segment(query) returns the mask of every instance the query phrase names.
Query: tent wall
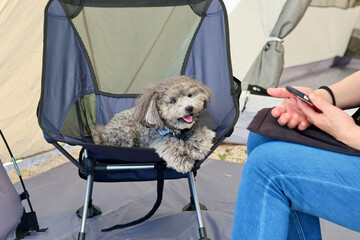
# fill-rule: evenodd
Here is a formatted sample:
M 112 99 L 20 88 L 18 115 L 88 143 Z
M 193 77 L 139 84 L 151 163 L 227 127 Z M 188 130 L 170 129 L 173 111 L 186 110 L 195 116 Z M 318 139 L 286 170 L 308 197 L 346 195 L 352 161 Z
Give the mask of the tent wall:
M 270 1 L 266 0 L 241 0 L 240 2 L 229 15 L 230 41 L 231 53 L 233 69 L 233 73 L 238 79 L 242 80 L 265 45 L 270 40 L 270 35 L 279 17 L 286 2 L 286 0 L 274 0 Z
M 43 13 L 47 0 L 41 0 L 31 1 L 27 0 L 6 0 L 0 2 L 0 79 L 1 83 L 0 92 L 0 126 L 13 152 L 16 159 L 20 158 L 38 153 L 49 149 L 50 145 L 45 142 L 37 122 L 36 113 L 37 105 L 40 95 L 42 52 Z M 4 144 L 0 140 L 0 159 L 4 162 L 11 160 Z
M 284 66 L 284 51 L 283 40 L 295 27 L 301 19 L 310 4 L 311 0 L 288 0 L 284 5 L 275 25 L 269 35 L 267 41 L 260 52 L 243 80 L 245 89 L 248 82 L 265 88 L 277 86 L 280 77 Z
M 360 7 L 355 7 L 351 4 L 346 6 L 342 4 L 339 6 L 351 8 L 341 8 L 329 6 L 323 7 L 310 3 L 310 7 L 306 8 L 307 1 L 290 1 L 278 0 L 274 1 L 256 0 L 242 0 L 229 15 L 231 48 L 234 75 L 243 82 L 243 89 L 246 89 L 248 83 L 256 84 L 262 81 L 270 85 L 263 86 L 264 88 L 277 86 L 280 74 L 274 70 L 282 68 L 277 68 L 275 63 L 273 67 L 262 69 L 264 65 L 269 66 L 275 61 L 280 61 L 278 66 L 282 65 L 281 61 L 284 61 L 284 67 L 289 67 L 306 64 L 328 59 L 337 56 L 343 56 L 348 46 L 350 38 L 358 19 Z M 282 16 L 282 11 L 290 6 L 286 12 L 294 10 L 294 6 L 298 8 L 299 12 L 294 12 L 293 19 L 282 21 L 282 25 L 279 26 L 286 28 L 297 21 L 296 18 L 300 17 L 300 21 L 296 27 L 288 35 L 283 38 L 284 58 L 276 56 L 276 50 L 272 56 L 264 51 L 267 45 L 280 51 L 283 50 L 280 42 L 278 42 L 271 37 L 277 34 L 274 31 L 278 26 Z M 300 8 L 306 9 L 305 13 L 302 17 Z M 315 3 L 323 2 L 325 1 L 313 1 Z M 280 38 L 285 35 L 280 32 Z
M 0 4 L 0 79 L 1 83 L 0 94 L 0 128 L 5 135 L 11 147 L 16 159 L 37 154 L 51 149 L 51 145 L 47 144 L 38 125 L 35 113 L 40 94 L 43 32 L 43 14 L 47 0 L 30 1 L 26 0 L 2 0 Z M 359 14 L 360 7 L 345 9 L 329 7 L 324 8 L 314 7 L 309 7 L 303 18 L 297 26 L 284 40 L 285 55 L 284 57 L 285 67 L 290 67 L 330 58 L 344 53 L 354 26 Z M 231 51 L 234 75 L 242 80 L 265 45 L 268 41 L 271 34 L 287 1 L 283 0 L 224 0 L 228 8 L 229 16 Z M 0 141 L 0 159 L 4 162 L 11 161 L 4 144 Z
M 336 56 L 343 56 L 347 48 L 353 30 L 357 23 L 360 12 L 360 7 L 344 9 L 329 7 L 323 8 L 310 6 L 306 11 L 304 16 L 297 26 L 284 40 L 285 56 L 285 67 L 291 67 L 310 63 L 335 57 Z

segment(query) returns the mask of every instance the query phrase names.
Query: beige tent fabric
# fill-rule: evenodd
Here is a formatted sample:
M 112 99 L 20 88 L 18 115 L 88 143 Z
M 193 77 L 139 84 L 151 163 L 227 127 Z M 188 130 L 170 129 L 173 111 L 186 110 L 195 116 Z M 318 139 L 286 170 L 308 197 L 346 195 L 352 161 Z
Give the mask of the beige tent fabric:
M 352 34 L 349 42 L 348 47 L 345 54 L 347 56 L 353 57 L 360 58 L 360 17 L 358 17 L 355 27 L 352 32 Z
M 336 8 L 331 8 L 309 7 L 302 19 L 293 31 L 284 39 L 285 57 L 285 67 L 290 67 L 319 61 L 337 56 L 343 56 L 347 48 L 351 34 L 355 26 L 360 13 L 360 7 L 346 9 Z
M 266 43 L 271 39 L 271 33 L 286 2 L 286 0 L 241 0 L 239 4 L 235 7 L 229 15 L 230 41 L 231 55 L 232 59 L 233 73 L 238 79 L 243 80 L 246 74 L 261 51 Z
M 318 7 L 319 2 L 327 3 L 334 2 L 339 3 L 343 2 L 342 0 L 336 1 L 328 1 L 313 0 L 302 19 L 292 32 L 284 38 L 284 67 L 289 67 L 319 61 L 337 56 L 343 56 L 346 51 L 352 33 L 360 12 L 360 7 L 354 7 L 346 9 L 331 7 Z M 239 4 L 233 9 L 229 15 L 230 39 L 231 52 L 233 68 L 233 74 L 242 81 L 266 42 L 268 42 L 271 31 L 277 20 L 286 1 L 282 0 L 271 1 L 261 0 L 241 0 Z M 347 6 L 357 6 L 355 2 L 346 0 Z M 354 31 L 353 36 L 358 32 Z
M 331 7 L 348 8 L 358 6 L 360 5 L 360 0 L 312 0 L 311 6 L 326 7 Z
M 0 0 L 0 7 L 0 128 L 6 137 L 16 159 L 34 155 L 52 149 L 52 146 L 45 141 L 37 122 L 36 109 L 40 95 L 42 63 L 43 15 L 47 0 Z M 326 59 L 345 52 L 353 28 L 359 13 L 359 7 L 347 9 L 311 7 L 295 30 L 284 39 L 285 55 L 285 66 L 292 66 Z M 277 21 L 286 0 L 225 0 L 225 4 L 229 7 L 230 13 L 229 19 L 232 62 L 235 76 L 242 80 L 245 75 L 269 38 L 272 30 Z M 0 159 L 4 162 L 10 161 L 8 153 L 0 138 Z M 313 0 L 313 4 L 323 1 L 320 0 Z M 335 26 L 335 30 L 330 28 Z
M 248 88 L 247 84 L 250 83 L 265 88 L 278 86 L 278 84 L 284 65 L 284 56 L 283 39 L 294 29 L 305 13 L 311 0 L 290 0 L 285 3 L 274 27 L 270 34 L 271 37 L 264 46 L 261 52 L 243 80 L 243 85 L 244 89 Z
M 0 128 L 3 132 L 9 144 L 16 159 L 21 158 L 51 149 L 51 145 L 45 142 L 41 131 L 37 122 L 36 113 L 37 103 L 39 99 L 40 95 L 42 60 L 43 20 L 43 13 L 47 0 L 1 0 L 0 5 L 0 93 L 1 98 L 0 103 Z M 11 160 L 6 148 L 0 138 L 0 158 L 3 162 L 7 162 Z

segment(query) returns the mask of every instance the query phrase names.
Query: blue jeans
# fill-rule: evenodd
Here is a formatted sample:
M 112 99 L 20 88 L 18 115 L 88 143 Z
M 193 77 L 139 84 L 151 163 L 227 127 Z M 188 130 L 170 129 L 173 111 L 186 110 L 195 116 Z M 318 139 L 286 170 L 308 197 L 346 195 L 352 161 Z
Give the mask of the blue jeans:
M 270 139 L 250 132 L 247 145 L 248 149 L 248 157 L 243 171 L 236 206 L 233 225 L 232 240 L 261 240 L 304 239 L 308 240 L 321 239 L 319 217 L 356 231 L 360 231 L 360 157 L 336 153 L 302 145 Z

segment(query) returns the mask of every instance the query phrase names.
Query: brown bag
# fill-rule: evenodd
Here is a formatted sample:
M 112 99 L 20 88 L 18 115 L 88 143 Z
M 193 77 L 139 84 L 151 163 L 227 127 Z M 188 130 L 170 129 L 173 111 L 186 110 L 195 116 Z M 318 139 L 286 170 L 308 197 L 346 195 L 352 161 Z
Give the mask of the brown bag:
M 277 121 L 277 119 L 272 116 L 271 113 L 272 108 L 264 108 L 257 113 L 252 121 L 248 126 L 248 130 L 261 135 L 267 137 L 279 140 L 301 144 L 331 151 L 352 155 L 356 155 L 360 156 L 360 151 L 350 147 L 339 141 L 335 139 L 335 138 L 316 127 L 315 126 L 311 126 L 307 129 L 305 131 L 301 131 L 297 129 L 291 129 L 286 126 L 280 126 Z M 354 118 L 359 114 L 359 110 L 353 115 Z

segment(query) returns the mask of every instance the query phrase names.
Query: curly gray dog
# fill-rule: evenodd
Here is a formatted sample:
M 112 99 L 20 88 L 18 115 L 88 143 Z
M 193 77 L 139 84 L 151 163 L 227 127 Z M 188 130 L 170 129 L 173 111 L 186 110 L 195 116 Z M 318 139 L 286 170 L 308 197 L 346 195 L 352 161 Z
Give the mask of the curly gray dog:
M 154 86 L 148 88 L 140 97 L 134 107 L 116 114 L 113 117 L 106 126 L 96 126 L 93 132 L 93 139 L 96 144 L 102 144 L 129 147 L 154 148 L 160 157 L 166 161 L 168 166 L 179 172 L 185 173 L 191 171 L 196 160 L 200 160 L 204 159 L 210 150 L 215 133 L 205 127 L 201 128 L 198 123 L 199 114 L 207 105 L 213 93 L 210 89 L 203 84 L 185 76 L 179 76 L 162 81 Z

